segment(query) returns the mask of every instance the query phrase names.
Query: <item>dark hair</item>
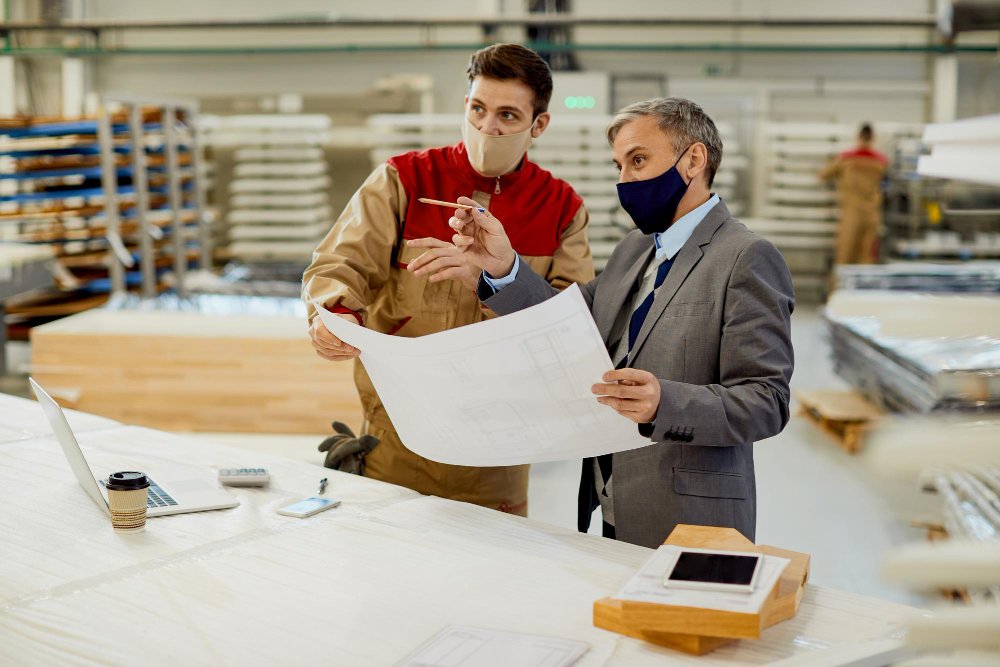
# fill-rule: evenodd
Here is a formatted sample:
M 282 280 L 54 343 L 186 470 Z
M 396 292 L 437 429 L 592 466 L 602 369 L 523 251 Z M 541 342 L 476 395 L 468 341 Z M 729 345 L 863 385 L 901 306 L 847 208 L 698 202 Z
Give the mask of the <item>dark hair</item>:
M 623 126 L 643 116 L 655 117 L 661 130 L 671 136 L 673 148 L 679 160 L 681 153 L 694 143 L 699 142 L 705 145 L 708 157 L 706 170 L 707 182 L 710 187 L 722 160 L 723 144 L 715 124 L 699 105 L 688 99 L 678 97 L 658 98 L 632 104 L 618 111 L 605 133 L 609 144 L 613 149 L 616 136 Z
M 547 110 L 552 95 L 553 87 L 552 75 L 548 65 L 536 52 L 517 44 L 504 43 L 491 45 L 476 52 L 471 56 L 467 69 L 468 81 L 470 86 L 477 76 L 501 80 L 516 79 L 528 86 L 534 94 L 533 112 L 534 118 Z
M 866 142 L 870 142 L 873 137 L 873 130 L 871 124 L 866 122 L 862 124 L 858 135 L 861 140 Z

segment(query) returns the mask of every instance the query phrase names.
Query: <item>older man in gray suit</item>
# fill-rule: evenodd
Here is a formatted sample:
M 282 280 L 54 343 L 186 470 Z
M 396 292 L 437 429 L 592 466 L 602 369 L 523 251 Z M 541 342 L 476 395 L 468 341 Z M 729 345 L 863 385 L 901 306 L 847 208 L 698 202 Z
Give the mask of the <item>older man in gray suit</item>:
M 639 433 L 650 438 L 650 446 L 584 461 L 580 493 L 580 530 L 587 530 L 593 509 L 601 505 L 605 536 L 650 547 L 659 546 L 678 523 L 734 527 L 752 540 L 755 536 L 756 510 L 753 443 L 781 432 L 789 417 L 789 382 L 794 364 L 789 322 L 794 303 L 789 269 L 777 249 L 732 217 L 725 204 L 709 190 L 722 158 L 722 144 L 713 121 L 693 102 L 676 97 L 633 104 L 619 112 L 606 132 L 620 173 L 618 196 L 637 226 L 616 248 L 603 272 L 582 291 L 617 368 L 592 387 L 598 401 L 638 424 Z M 484 303 L 501 315 L 539 303 L 557 292 L 514 254 L 501 222 L 484 210 L 457 211 L 449 223 L 458 232 L 453 239 L 472 264 L 483 269 L 477 293 Z M 437 280 L 449 278 L 448 269 L 430 263 L 415 270 Z M 472 199 L 461 198 L 460 203 L 476 205 Z

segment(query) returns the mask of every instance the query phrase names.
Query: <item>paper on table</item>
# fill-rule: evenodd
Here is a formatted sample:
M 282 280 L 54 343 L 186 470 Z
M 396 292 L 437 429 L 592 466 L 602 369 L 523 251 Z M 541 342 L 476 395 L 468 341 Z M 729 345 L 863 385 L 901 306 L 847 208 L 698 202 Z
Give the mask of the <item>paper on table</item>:
M 567 667 L 577 661 L 590 647 L 586 642 L 465 626 L 452 625 L 446 628 L 398 664 L 397 667 L 507 667 L 511 665 L 522 667 Z
M 332 333 L 362 351 L 360 357 L 400 437 L 407 448 L 431 460 L 457 465 L 480 466 L 512 465 L 595 456 L 650 445 L 650 440 L 640 437 L 635 424 L 598 402 L 589 387 L 614 367 L 577 284 L 545 302 L 513 314 L 419 338 L 395 337 L 366 329 L 319 308 L 318 314 Z
M 614 597 L 618 599 L 669 605 L 702 608 L 743 613 L 755 613 L 759 611 L 790 560 L 770 555 L 764 555 L 756 586 L 751 594 L 667 588 L 663 584 L 663 578 L 670 561 L 681 548 L 671 545 L 664 545 L 659 547 L 640 569 Z

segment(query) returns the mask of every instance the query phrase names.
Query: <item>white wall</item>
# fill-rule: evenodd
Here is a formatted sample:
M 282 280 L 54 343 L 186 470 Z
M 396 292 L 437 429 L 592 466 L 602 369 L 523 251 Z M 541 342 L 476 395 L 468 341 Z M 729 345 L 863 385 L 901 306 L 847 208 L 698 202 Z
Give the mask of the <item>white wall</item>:
M 779 94 L 768 112 L 811 119 L 849 120 L 880 117 L 923 121 L 930 106 L 927 92 L 919 88 L 929 83 L 930 57 L 922 54 L 775 54 L 607 52 L 582 51 L 578 56 L 583 69 L 621 73 L 662 73 L 670 80 L 670 94 L 684 94 L 688 83 L 706 79 L 714 90 L 729 89 L 752 96 L 776 86 L 790 85 L 798 90 Z M 95 87 L 100 91 L 194 95 L 251 94 L 280 92 L 327 93 L 359 92 L 378 78 L 411 72 L 433 76 L 436 111 L 451 112 L 460 109 L 468 51 L 404 52 L 388 53 L 347 53 L 199 56 L 106 56 L 93 61 Z M 204 0 L 175 0 L 165 4 L 129 0 L 92 0 L 86 3 L 87 17 L 121 20 L 271 18 L 326 15 L 391 17 L 422 16 L 428 17 L 475 16 L 499 9 L 509 14 L 520 14 L 524 4 L 516 0 L 438 0 L 416 3 L 404 0 L 382 0 L 363 4 L 344 0 L 243 0 L 239 3 Z M 865 17 L 919 17 L 931 14 L 934 0 L 842 0 L 836 4 L 792 0 L 722 0 L 705 3 L 676 0 L 574 0 L 575 13 L 582 16 L 780 16 L 852 18 Z M 582 44 L 728 43 L 735 39 L 780 44 L 917 44 L 925 42 L 927 31 L 907 29 L 789 29 L 775 30 L 718 28 L 688 29 L 576 28 L 573 39 Z M 421 37 L 419 29 L 389 29 L 248 31 L 130 32 L 115 41 L 122 46 L 216 47 L 248 43 L 260 45 L 381 44 L 413 43 Z M 477 44 L 482 39 L 481 30 L 474 26 L 434 30 L 432 38 L 443 43 Z M 895 83 L 911 90 L 904 94 L 857 93 L 843 87 L 856 82 Z M 961 68 L 966 78 L 982 77 L 987 65 Z M 57 92 L 38 95 L 53 110 L 58 108 Z M 966 95 L 975 96 L 976 86 L 965 85 Z M 960 102 L 960 108 L 976 108 L 978 103 Z
M 96 65 L 98 90 L 187 94 L 267 93 L 282 90 L 307 93 L 356 92 L 381 76 L 413 72 L 433 76 L 436 110 L 446 112 L 458 110 L 465 84 L 463 78 L 468 51 L 390 53 L 155 57 L 126 56 L 102 58 Z M 925 55 L 877 55 L 662 53 L 626 53 L 580 52 L 583 69 L 619 73 L 646 72 L 665 73 L 670 79 L 701 77 L 707 68 L 722 73 L 725 81 L 744 79 L 809 80 L 818 91 L 824 81 L 882 80 L 924 82 L 928 73 Z M 139 3 L 128 0 L 95 0 L 87 5 L 90 17 L 128 20 L 266 18 L 315 15 L 420 16 L 466 16 L 482 14 L 500 6 L 512 13 L 523 11 L 521 2 L 426 0 L 418 4 L 396 0 L 360 4 L 344 1 L 288 0 L 278 5 L 266 0 L 246 0 L 235 3 L 183 0 L 167 3 Z M 605 0 L 575 0 L 574 9 L 579 16 L 623 15 L 667 17 L 700 15 L 733 16 L 923 16 L 929 12 L 927 0 L 853 0 L 833 6 L 814 2 L 733 0 L 709 3 L 651 0 L 610 3 Z M 923 38 L 923 31 L 882 29 L 857 31 L 786 29 L 764 33 L 758 29 L 735 32 L 730 28 L 683 30 L 590 27 L 575 29 L 574 39 L 581 44 L 608 43 L 634 44 L 718 42 L 765 39 L 779 43 L 914 43 Z M 120 42 L 125 46 L 196 46 L 354 43 L 359 44 L 410 44 L 421 36 L 417 28 L 337 30 L 171 32 L 167 33 L 133 32 Z M 473 26 L 433 31 L 438 43 L 476 44 L 483 38 L 480 30 Z M 923 112 L 920 99 L 906 112 L 909 117 Z M 896 113 L 898 105 L 891 104 L 885 113 Z
M 996 56 L 984 55 L 962 56 L 959 62 L 958 118 L 1000 113 L 1000 61 Z
M 582 69 L 619 75 L 650 74 L 665 76 L 667 93 L 700 100 L 710 113 L 741 124 L 739 132 L 748 142 L 758 122 L 770 119 L 850 123 L 887 121 L 922 122 L 931 118 L 934 56 L 922 53 L 772 53 L 608 51 L 577 51 Z M 460 112 L 469 50 L 288 54 L 194 55 L 111 55 L 90 60 L 95 91 L 195 96 L 253 95 L 286 92 L 327 95 L 360 93 L 380 78 L 410 73 L 432 77 L 434 110 L 446 113 Z M 522 0 L 381 0 L 361 4 L 354 0 L 240 0 L 175 0 L 155 3 L 130 0 L 88 0 L 83 11 L 88 18 L 125 20 L 259 19 L 303 16 L 446 17 L 522 13 Z M 580 16 L 666 17 L 713 16 L 847 18 L 911 18 L 932 15 L 937 0 L 839 0 L 835 3 L 797 0 L 617 0 L 574 0 L 574 13 Z M 719 27 L 691 29 L 590 27 L 574 29 L 573 40 L 583 45 L 618 44 L 627 47 L 644 44 L 767 43 L 778 45 L 925 45 L 933 34 L 927 29 L 870 28 L 774 29 Z M 478 25 L 421 32 L 418 28 L 224 31 L 134 31 L 112 38 L 110 43 L 122 47 L 213 48 L 249 44 L 258 46 L 355 44 L 362 45 L 409 45 L 427 37 L 441 44 L 478 44 L 484 39 Z M 1000 66 L 995 56 L 961 55 L 959 61 L 958 117 L 994 112 L 1000 107 Z M 60 109 L 57 59 L 37 58 L 31 61 L 37 76 L 32 81 L 37 112 L 54 113 Z M 523 30 L 505 27 L 500 36 L 522 40 Z M 996 44 L 996 34 L 974 36 L 981 43 Z M 23 108 L 28 98 L 23 87 L 18 99 Z

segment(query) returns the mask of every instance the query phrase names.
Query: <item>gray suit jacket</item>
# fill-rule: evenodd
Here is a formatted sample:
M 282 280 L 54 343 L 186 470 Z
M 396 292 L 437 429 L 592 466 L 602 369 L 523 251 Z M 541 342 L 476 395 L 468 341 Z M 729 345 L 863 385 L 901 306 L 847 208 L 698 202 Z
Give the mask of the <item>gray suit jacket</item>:
M 789 419 L 789 382 L 794 365 L 789 320 L 794 304 L 791 277 L 783 257 L 770 242 L 753 234 L 720 203 L 711 210 L 678 253 L 633 346 L 632 367 L 647 370 L 661 380 L 661 399 L 649 447 L 613 454 L 613 493 L 616 539 L 657 548 L 678 523 L 732 527 L 754 540 L 757 508 L 752 444 L 780 433 Z M 635 229 L 617 246 L 604 271 L 581 289 L 607 346 L 611 344 L 616 320 L 622 308 L 628 308 L 654 246 L 652 238 Z M 522 261 L 515 281 L 496 294 L 480 279 L 479 295 L 489 307 L 503 316 L 553 297 L 556 291 Z

